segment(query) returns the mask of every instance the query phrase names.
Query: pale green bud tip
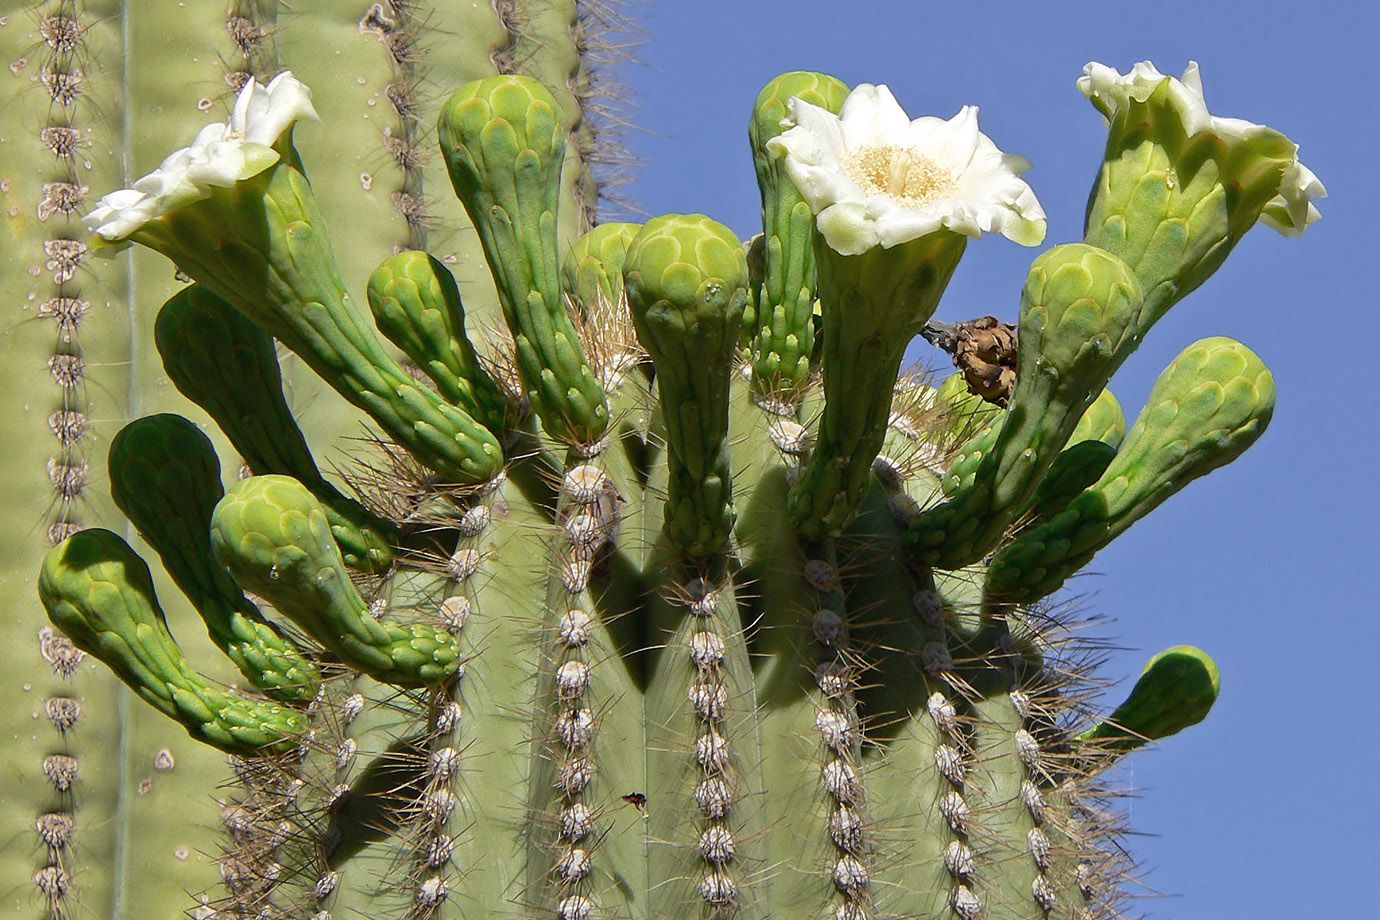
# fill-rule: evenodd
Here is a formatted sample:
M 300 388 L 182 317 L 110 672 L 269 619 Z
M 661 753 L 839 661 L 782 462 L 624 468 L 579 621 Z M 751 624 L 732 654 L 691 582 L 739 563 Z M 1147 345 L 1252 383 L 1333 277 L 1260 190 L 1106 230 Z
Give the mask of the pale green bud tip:
M 304 514 L 319 512 L 320 504 L 305 486 L 291 476 L 274 474 L 254 476 L 238 481 L 228 489 L 221 503 L 222 507 L 238 506 L 264 508 L 267 513 L 296 512 Z
M 1120 444 L 1126 434 L 1126 422 L 1121 406 L 1110 390 L 1104 389 L 1102 391 L 1081 417 L 1068 443 L 1074 445 L 1087 440 L 1101 441 L 1114 447 Z
M 1115 255 L 1087 244 L 1075 243 L 1054 247 L 1037 258 L 1032 265 L 1022 295 L 1021 327 L 1023 347 L 1029 333 L 1031 347 L 1037 347 L 1060 366 L 1082 354 L 1095 337 L 1103 337 L 1105 348 L 1116 349 L 1142 306 L 1143 298 L 1141 287 L 1130 267 Z
M 769 81 L 759 93 L 753 107 L 751 132 L 754 149 L 761 150 L 766 141 L 782 133 L 790 124 L 783 124 L 789 117 L 789 100 L 797 98 L 836 114 L 841 108 L 849 92 L 849 87 L 839 79 L 824 73 L 804 71 L 792 71 L 781 74 Z
M 1150 659 L 1127 698 L 1109 718 L 1084 734 L 1083 738 L 1113 742 L 1120 749 L 1131 749 L 1146 742 L 1163 739 L 1202 721 L 1209 713 L 1220 693 L 1220 672 L 1209 654 L 1193 646 L 1181 645 L 1164 650 Z
M 628 249 L 642 225 L 631 223 L 611 222 L 598 225 L 580 236 L 572 245 L 562 265 L 562 278 L 564 289 L 587 307 L 592 296 L 614 298 L 622 292 L 622 275 Z
M 42 562 L 38 582 L 39 594 L 52 616 L 56 604 L 68 598 L 87 594 L 98 580 L 117 585 L 132 581 L 139 582 L 147 569 L 124 541 L 109 531 L 95 528 L 79 531 L 66 538 L 46 554 Z M 67 628 L 61 621 L 59 627 Z
M 1142 669 L 1142 677 L 1167 674 L 1174 671 L 1180 676 L 1191 676 L 1201 689 L 1215 701 L 1220 692 L 1220 670 L 1210 655 L 1201 649 L 1191 645 L 1178 645 L 1162 651 L 1151 658 Z
M 591 259 L 604 263 L 615 261 L 622 263 L 628 248 L 642 227 L 636 223 L 610 222 L 598 225 L 580 236 L 571 247 L 566 259 L 566 265 L 578 264 Z
M 453 277 L 426 252 L 411 250 L 397 253 L 385 259 L 370 276 L 367 285 L 368 296 L 371 303 L 376 299 L 391 299 L 397 297 L 399 289 L 429 305 L 435 305 L 445 302 L 448 287 L 457 299 Z
M 1054 247 L 1037 257 L 1032 264 L 1026 285 L 1027 298 L 1043 303 L 1054 302 L 1069 304 L 1085 300 L 1104 303 L 1118 297 L 1129 300 L 1140 300 L 1140 286 L 1132 270 L 1123 260 L 1099 248 L 1081 243 L 1072 243 Z
M 442 109 L 439 126 L 443 142 L 502 147 L 505 140 L 541 153 L 564 149 L 564 126 L 560 107 L 551 92 L 539 82 L 529 77 L 517 75 L 497 75 L 470 82 L 451 95 Z
M 297 479 L 282 475 L 251 476 L 231 486 L 214 510 L 212 520 L 212 548 L 218 560 L 231 568 L 236 577 L 250 589 L 265 593 L 261 587 L 245 581 L 245 574 L 265 570 L 276 563 L 279 552 L 295 555 L 302 553 L 335 562 L 337 568 L 343 564 L 319 501 Z
M 1214 459 L 1214 465 L 1222 465 L 1241 453 L 1263 433 L 1273 414 L 1276 390 L 1272 374 L 1262 360 L 1248 347 L 1228 337 L 1209 337 L 1190 344 L 1163 372 L 1152 389 L 1142 420 L 1159 422 L 1161 439 L 1174 438 L 1202 444 Z M 1157 408 L 1163 418 L 1151 413 Z
M 660 216 L 647 222 L 629 247 L 624 273 L 630 299 L 636 309 L 646 309 L 655 303 L 666 302 L 682 310 L 702 310 L 706 307 L 741 312 L 745 300 L 748 277 L 745 253 L 740 241 L 727 227 L 703 215 L 673 215 Z

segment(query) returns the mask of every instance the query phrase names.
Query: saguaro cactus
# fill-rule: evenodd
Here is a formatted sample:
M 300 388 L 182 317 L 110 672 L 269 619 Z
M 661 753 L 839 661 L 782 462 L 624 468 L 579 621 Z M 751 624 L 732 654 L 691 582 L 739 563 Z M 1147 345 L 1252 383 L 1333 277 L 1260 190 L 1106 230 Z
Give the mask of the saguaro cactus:
M 313 103 L 325 122 L 296 134 L 349 291 L 362 298 L 369 272 L 396 249 L 425 248 L 453 273 L 472 317 L 491 323 L 499 316 L 492 283 L 468 222 L 439 206 L 451 193 L 434 137 L 435 102 L 463 82 L 498 73 L 529 73 L 551 88 L 568 129 L 560 235 L 568 244 L 591 220 L 600 187 L 592 168 L 618 152 L 600 126 L 611 85 L 599 81 L 600 62 L 616 51 L 617 13 L 600 0 L 501 0 L 476 4 L 313 0 L 17 0 L 0 9 L 0 301 L 0 387 L 7 395 L 0 419 L 6 474 L 0 486 L 0 589 L 8 598 L 31 598 L 44 552 L 80 527 L 100 526 L 119 533 L 150 560 L 158 599 L 188 660 L 218 685 L 256 686 L 275 699 L 316 691 L 294 668 L 250 672 L 274 635 L 226 572 L 184 553 L 184 542 L 224 491 L 220 473 L 291 474 L 321 501 L 348 565 L 387 569 L 397 536 L 390 523 L 368 513 L 335 471 L 353 463 L 362 417 L 294 356 L 278 361 L 270 334 L 183 282 L 164 258 L 135 250 L 108 261 L 95 259 L 80 219 L 104 192 L 146 174 L 206 123 L 226 116 L 244 82 L 288 69 L 321 88 Z M 5 614 L 3 725 L 9 743 L 0 795 L 0 915 L 20 917 L 172 917 L 219 881 L 221 787 L 234 780 L 225 760 L 128 695 L 106 667 L 82 655 L 49 623 L 40 605 L 16 603 Z M 113 444 L 125 421 L 175 412 L 196 424 L 135 429 Z M 154 462 L 156 438 L 168 438 L 177 463 Z M 130 529 L 120 511 L 137 506 L 149 513 Z M 105 460 L 112 447 L 124 470 L 108 476 Z
M 1159 315 L 1201 282 L 1258 218 L 1301 232 L 1322 189 L 1276 131 L 1207 115 L 1193 70 L 1177 81 L 1141 64 L 1127 77 L 1092 64 L 1082 85 L 1111 123 L 1085 241 L 1053 247 L 1035 258 L 1022 295 L 1016 384 L 1004 409 L 899 370 L 906 345 L 927 321 L 968 241 L 989 232 L 1038 246 L 1045 217 L 1015 158 L 978 131 L 975 110 L 912 122 L 884 86 L 844 87 L 826 74 L 783 74 L 759 95 L 749 131 L 763 192 L 763 242 L 756 255 L 710 216 L 669 214 L 564 240 L 569 125 L 550 89 L 528 75 L 487 75 L 462 84 L 440 108 L 437 138 L 456 193 L 474 225 L 511 340 L 489 349 L 473 342 L 466 285 L 419 247 L 379 256 L 364 288 L 378 327 L 416 369 L 406 375 L 349 293 L 361 266 L 343 267 L 327 236 L 326 190 L 310 181 L 291 126 L 315 110 L 293 74 L 245 84 L 230 118 L 86 216 L 97 248 L 139 244 L 170 259 L 192 283 L 164 304 L 159 328 L 186 329 L 189 351 L 215 356 L 217 333 L 241 363 L 200 369 L 160 337 L 170 376 L 220 424 L 252 473 L 222 492 L 215 461 L 187 421 L 165 414 L 133 421 L 114 442 L 111 489 L 242 674 L 241 689 L 216 684 L 180 648 L 192 631 L 166 625 L 148 567 L 118 535 L 94 528 L 65 536 L 43 559 L 39 584 L 55 661 L 91 654 L 203 746 L 229 755 L 237 781 L 223 791 L 222 892 L 206 887 L 194 912 L 204 917 L 652 917 L 1017 918 L 1118 916 L 1126 858 L 1097 777 L 1124 753 L 1202 720 L 1219 691 L 1217 669 L 1201 650 L 1175 646 L 1152 659 L 1124 702 L 1103 720 L 1090 708 L 1075 644 L 1046 598 L 1107 542 L 1186 483 L 1234 458 L 1264 430 L 1274 405 L 1270 374 L 1244 345 L 1221 338 L 1194 343 L 1167 369 L 1130 434 L 1105 383 Z M 354 448 L 350 503 L 309 458 L 261 341 L 271 333 L 367 416 L 372 439 Z M 40 908 L 63 917 L 76 890 L 51 820 L 38 826 L 51 862 L 39 870 Z M 48 771 L 70 789 L 71 757 Z

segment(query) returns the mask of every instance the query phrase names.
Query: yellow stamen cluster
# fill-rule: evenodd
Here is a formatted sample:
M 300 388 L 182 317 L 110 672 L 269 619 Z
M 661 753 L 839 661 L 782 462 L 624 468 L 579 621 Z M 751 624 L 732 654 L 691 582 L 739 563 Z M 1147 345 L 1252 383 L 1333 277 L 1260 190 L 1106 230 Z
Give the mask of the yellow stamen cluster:
M 955 181 L 951 173 L 913 149 L 893 145 L 860 148 L 851 152 L 849 159 L 844 165 L 845 171 L 866 193 L 884 195 L 907 207 L 917 208 L 936 200 L 952 196 L 955 191 Z

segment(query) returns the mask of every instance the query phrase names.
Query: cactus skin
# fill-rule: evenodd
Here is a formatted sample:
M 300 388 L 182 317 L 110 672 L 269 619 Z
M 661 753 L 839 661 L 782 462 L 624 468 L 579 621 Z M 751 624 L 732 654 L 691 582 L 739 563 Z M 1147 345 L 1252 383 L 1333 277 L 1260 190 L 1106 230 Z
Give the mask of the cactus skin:
M 1087 245 L 1061 246 L 1037 259 L 1026 288 L 1022 377 L 1008 411 L 994 416 L 972 479 L 941 506 L 936 472 L 961 423 L 928 407 L 957 400 L 895 379 L 904 344 L 929 314 L 963 246 L 955 238 L 822 271 L 824 403 L 811 385 L 782 403 L 761 399 L 779 387 L 729 373 L 751 278 L 733 234 L 702 217 L 655 217 L 623 247 L 624 228 L 576 241 L 564 291 L 556 281 L 562 211 L 554 203 L 571 178 L 522 150 L 515 158 L 540 192 L 537 218 L 508 239 L 501 218 L 478 228 L 517 350 L 517 369 L 540 425 L 504 425 L 499 468 L 458 467 L 439 445 L 416 439 L 356 452 L 362 487 L 397 540 L 388 572 L 350 572 L 319 484 L 276 473 L 253 475 L 228 489 L 204 527 L 215 560 L 325 649 L 300 646 L 327 677 L 310 705 L 293 707 L 222 689 L 191 671 L 163 622 L 148 569 L 114 533 L 91 529 L 68 536 L 44 559 L 39 592 L 53 622 L 161 710 L 234 755 L 239 791 L 228 807 L 224 897 L 203 886 L 202 916 L 447 918 L 507 913 L 558 918 L 877 916 L 1032 918 L 1118 915 L 1120 859 L 1085 796 L 1097 796 L 1096 773 L 1123 752 L 1199 721 L 1217 695 L 1216 667 L 1198 651 L 1177 647 L 1154 658 L 1122 708 L 1083 732 L 1078 686 L 1018 595 L 1027 585 L 1018 550 L 1092 503 L 1118 511 L 1105 530 L 1119 532 L 1165 497 L 1171 483 L 1230 461 L 1264 429 L 1274 394 L 1267 370 L 1230 339 L 1197 342 L 1167 371 L 1148 408 L 1102 475 L 1044 524 L 1010 533 L 1031 502 L 1045 516 L 1101 461 L 1066 460 L 1058 480 L 1049 475 L 1081 445 L 1121 442 L 1121 411 L 1098 392 L 1138 338 L 1139 283 L 1116 256 Z M 550 93 L 521 78 L 486 78 L 452 96 L 439 133 L 460 195 L 473 214 L 486 195 L 510 214 L 535 206 L 465 159 L 504 142 L 504 118 L 473 131 L 474 99 L 550 128 L 551 151 L 577 128 Z M 337 391 L 394 398 L 339 379 L 377 373 L 416 393 L 381 349 L 343 291 L 348 283 L 324 246 L 309 254 L 333 294 L 324 306 L 286 285 L 267 308 L 244 279 L 220 287 L 240 311 L 293 338 L 298 307 L 350 332 L 356 346 L 337 368 L 316 342 L 296 342 Z M 430 374 L 454 373 L 460 321 L 426 335 L 426 296 L 385 282 L 380 311 Z M 50 918 L 68 914 L 56 820 L 37 823 L 52 862 L 34 878 Z M 624 296 L 644 353 L 587 347 L 619 321 L 588 304 Z M 298 202 L 313 194 L 291 159 L 231 191 L 245 202 L 286 181 Z M 401 39 L 392 6 L 365 17 L 386 42 Z M 208 251 L 185 250 L 193 275 L 225 281 Z M 1033 551 L 1061 571 L 1088 546 Z M 169 503 L 180 525 L 198 527 L 206 510 Z M 465 411 L 428 391 L 420 400 L 441 416 Z M 265 427 L 286 430 L 270 387 Z M 71 784 L 65 763 L 49 760 L 49 780 Z M 73 657 L 51 638 L 44 649 L 56 665 Z M 978 557 L 1003 544 L 1002 554 L 985 574 Z M 382 278 L 397 279 L 399 263 L 380 255 Z M 445 287 L 433 262 L 406 256 Z M 843 306 L 871 310 L 850 328 Z M 656 375 L 627 374 L 628 354 Z M 857 380 L 841 372 L 864 357 Z

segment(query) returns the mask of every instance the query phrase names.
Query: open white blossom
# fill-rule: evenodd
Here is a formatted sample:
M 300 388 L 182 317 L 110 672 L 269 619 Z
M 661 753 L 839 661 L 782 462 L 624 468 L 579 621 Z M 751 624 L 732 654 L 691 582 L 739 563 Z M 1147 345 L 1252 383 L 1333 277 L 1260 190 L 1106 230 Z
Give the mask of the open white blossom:
M 1114 68 L 1095 62 L 1088 63 L 1077 83 L 1078 88 L 1110 122 L 1120 110 L 1134 102 L 1143 103 L 1167 80 L 1169 104 L 1179 117 L 1187 137 L 1211 132 L 1230 145 L 1248 141 L 1267 134 L 1279 135 L 1274 129 L 1241 119 L 1212 116 L 1207 107 L 1197 62 L 1190 61 L 1180 78 L 1161 74 L 1149 61 L 1135 64 L 1129 73 L 1123 75 Z M 1322 216 L 1312 201 L 1326 196 L 1326 190 L 1316 175 L 1296 159 L 1298 146 L 1294 144 L 1295 158 L 1284 170 L 1277 195 L 1267 203 L 1260 219 L 1284 235 L 1297 236 Z
M 965 106 L 950 120 L 927 116 L 911 120 L 886 86 L 861 84 L 850 93 L 838 115 L 794 97 L 789 103 L 788 129 L 768 143 L 768 151 L 783 157 L 787 171 L 816 216 L 818 230 L 829 246 L 843 255 L 858 255 L 878 245 L 888 248 L 945 229 L 972 237 L 994 231 L 1026 246 L 1042 242 L 1046 228 L 1045 215 L 1029 185 L 1019 175 L 1030 167 L 1024 158 L 1003 153 L 977 127 L 977 107 Z
M 83 221 L 99 240 L 115 243 L 125 241 L 143 225 L 188 203 L 207 197 L 215 187 L 228 187 L 262 172 L 280 159 L 273 145 L 299 118 L 317 119 L 308 87 L 286 71 L 277 75 L 266 87 L 251 79 L 239 93 L 228 122 L 208 124 L 198 133 L 190 146 L 171 153 L 153 172 L 137 180 L 131 188 L 117 190 L 103 197 Z

